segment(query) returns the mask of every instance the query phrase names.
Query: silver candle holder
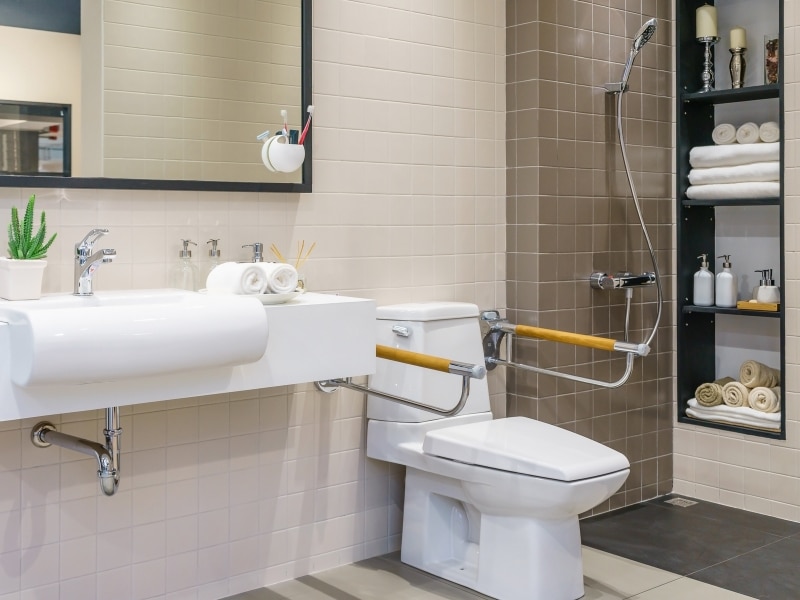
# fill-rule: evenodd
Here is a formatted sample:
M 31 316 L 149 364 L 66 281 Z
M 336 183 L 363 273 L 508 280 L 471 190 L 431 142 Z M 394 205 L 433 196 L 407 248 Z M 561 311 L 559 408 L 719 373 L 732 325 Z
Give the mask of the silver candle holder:
M 697 41 L 705 45 L 704 54 L 703 71 L 701 77 L 703 84 L 700 92 L 714 91 L 714 68 L 711 47 L 721 39 L 717 36 L 697 37 Z
M 729 67 L 732 87 L 734 89 L 738 89 L 743 87 L 745 78 L 746 64 L 745 56 L 746 48 L 730 48 L 731 58 Z

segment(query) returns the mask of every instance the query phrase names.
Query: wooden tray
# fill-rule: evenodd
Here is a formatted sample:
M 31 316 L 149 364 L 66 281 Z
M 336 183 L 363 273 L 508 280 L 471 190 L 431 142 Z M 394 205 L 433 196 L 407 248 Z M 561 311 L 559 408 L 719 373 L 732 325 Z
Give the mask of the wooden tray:
M 775 312 L 779 311 L 780 307 L 780 303 L 763 303 L 744 301 L 737 301 L 737 309 L 744 310 L 762 311 Z

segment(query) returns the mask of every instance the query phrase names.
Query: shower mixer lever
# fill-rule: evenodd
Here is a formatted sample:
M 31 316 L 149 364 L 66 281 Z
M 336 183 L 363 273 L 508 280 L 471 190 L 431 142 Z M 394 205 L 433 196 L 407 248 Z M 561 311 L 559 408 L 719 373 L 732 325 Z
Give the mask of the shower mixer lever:
M 635 275 L 628 272 L 619 272 L 612 276 L 601 272 L 595 272 L 589 277 L 590 286 L 595 289 L 610 290 L 654 285 L 656 282 L 656 276 L 654 272 L 646 272 L 639 275 Z

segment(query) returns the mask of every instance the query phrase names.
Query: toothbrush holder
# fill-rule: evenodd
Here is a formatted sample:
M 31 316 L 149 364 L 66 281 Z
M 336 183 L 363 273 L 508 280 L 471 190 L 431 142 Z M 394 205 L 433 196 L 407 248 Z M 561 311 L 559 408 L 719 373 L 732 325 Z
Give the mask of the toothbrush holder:
M 263 144 L 261 154 L 262 161 L 268 170 L 275 172 L 282 172 L 287 173 L 294 172 L 302 166 L 305 158 L 305 149 L 303 145 L 297 144 L 292 144 L 287 136 L 280 134 L 267 139 Z

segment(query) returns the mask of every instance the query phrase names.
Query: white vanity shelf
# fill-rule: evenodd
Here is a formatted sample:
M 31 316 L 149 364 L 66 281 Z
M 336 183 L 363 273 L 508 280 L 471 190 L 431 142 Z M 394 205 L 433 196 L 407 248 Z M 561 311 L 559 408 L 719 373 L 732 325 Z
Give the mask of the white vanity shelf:
M 284 304 L 265 305 L 267 337 L 266 351 L 253 363 L 223 366 L 205 366 L 148 376 L 117 377 L 112 380 L 83 383 L 76 381 L 37 383 L 20 383 L 19 371 L 14 372 L 14 352 L 20 348 L 12 344 L 12 320 L 13 303 L 0 303 L 0 315 L 6 310 L 4 322 L 0 322 L 0 421 L 42 416 L 271 387 L 370 374 L 375 371 L 375 301 L 329 294 L 307 293 Z M 124 343 L 98 345 L 95 352 L 82 353 L 80 358 L 90 364 L 94 357 L 123 350 Z M 212 350 L 224 355 L 226 349 L 211 341 Z

